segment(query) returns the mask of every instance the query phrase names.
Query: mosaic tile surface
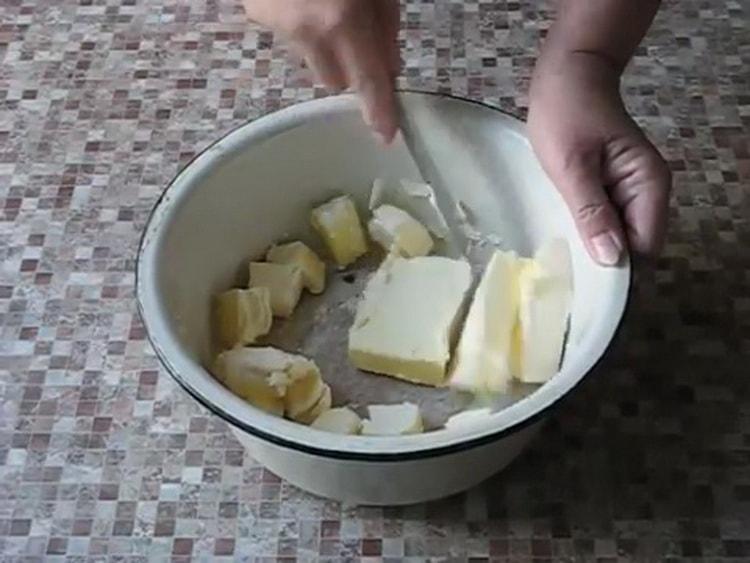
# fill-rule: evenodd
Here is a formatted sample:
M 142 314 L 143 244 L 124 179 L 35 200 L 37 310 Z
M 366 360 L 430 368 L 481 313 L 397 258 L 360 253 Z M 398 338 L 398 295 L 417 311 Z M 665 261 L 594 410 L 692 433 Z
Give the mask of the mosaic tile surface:
M 134 252 L 148 212 L 169 178 L 200 149 L 236 125 L 282 106 L 324 94 L 267 33 L 248 26 L 235 0 L 3 0 L 0 7 L 0 552 L 3 561 L 197 561 L 299 559 L 424 560 L 430 558 L 511 561 L 750 561 L 750 377 L 750 5 L 744 0 L 674 0 L 666 3 L 645 44 L 639 50 L 623 85 L 629 106 L 667 156 L 676 179 L 671 236 L 663 258 L 652 268 L 640 268 L 624 330 L 603 365 L 558 412 L 533 447 L 506 472 L 468 493 L 439 502 L 401 509 L 351 508 L 309 497 L 261 468 L 243 452 L 222 422 L 199 408 L 161 370 L 145 339 L 133 302 Z M 522 115 L 537 45 L 553 14 L 547 3 L 496 0 L 411 0 L 403 6 L 404 85 L 468 95 Z

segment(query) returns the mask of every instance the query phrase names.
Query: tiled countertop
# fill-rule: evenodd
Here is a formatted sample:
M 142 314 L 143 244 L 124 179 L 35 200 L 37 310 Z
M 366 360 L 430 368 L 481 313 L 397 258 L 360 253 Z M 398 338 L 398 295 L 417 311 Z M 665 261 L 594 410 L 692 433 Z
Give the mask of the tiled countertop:
M 676 178 L 670 242 L 655 269 L 640 268 L 623 334 L 597 373 L 561 408 L 529 452 L 505 472 L 476 490 L 444 501 L 402 509 L 349 508 L 310 497 L 263 470 L 241 450 L 223 422 L 201 409 L 163 373 L 145 339 L 133 302 L 134 253 L 147 214 L 168 180 L 194 153 L 236 125 L 276 108 L 323 94 L 266 34 L 247 25 L 235 0 L 4 0 L 0 6 L 0 541 L 2 561 L 162 560 L 342 557 L 473 557 L 510 561 L 569 561 L 750 560 L 750 5 L 744 0 L 668 1 L 624 81 L 627 103 L 668 158 Z M 529 75 L 541 31 L 549 25 L 551 13 L 538 2 L 410 0 L 405 8 L 405 86 L 457 92 L 523 115 Z

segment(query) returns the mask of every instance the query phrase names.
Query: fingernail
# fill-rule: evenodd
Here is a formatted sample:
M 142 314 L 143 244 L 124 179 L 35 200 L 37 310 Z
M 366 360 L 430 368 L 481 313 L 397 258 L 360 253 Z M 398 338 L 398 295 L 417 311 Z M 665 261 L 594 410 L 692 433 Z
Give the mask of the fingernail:
M 363 109 L 361 113 L 363 121 L 368 127 L 372 128 L 373 124 L 373 120 L 374 121 L 370 112 L 368 109 Z
M 597 261 L 601 264 L 607 266 L 615 266 L 620 260 L 623 249 L 618 237 L 611 232 L 606 232 L 595 236 L 591 240 L 591 244 Z
M 373 133 L 376 138 L 378 142 L 382 147 L 386 147 L 390 146 L 391 142 L 392 139 L 388 137 L 383 133 L 379 131 L 375 130 L 374 129 Z

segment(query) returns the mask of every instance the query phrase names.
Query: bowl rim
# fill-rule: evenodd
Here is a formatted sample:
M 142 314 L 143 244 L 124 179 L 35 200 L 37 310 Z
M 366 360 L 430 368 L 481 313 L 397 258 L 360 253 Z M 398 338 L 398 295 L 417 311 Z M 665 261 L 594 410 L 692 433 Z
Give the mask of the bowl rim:
M 298 103 L 267 113 L 232 128 L 198 152 L 173 176 L 155 202 L 147 218 L 140 236 L 135 263 L 135 296 L 138 313 L 144 326 L 146 336 L 161 364 L 181 388 L 208 410 L 236 428 L 273 445 L 311 455 L 340 460 L 380 462 L 393 462 L 434 458 L 457 453 L 493 443 L 532 425 L 544 418 L 573 392 L 575 388 L 599 366 L 622 329 L 626 310 L 631 298 L 633 271 L 628 256 L 622 267 L 628 272 L 618 318 L 608 342 L 590 364 L 589 368 L 565 389 L 539 408 L 500 428 L 475 437 L 442 445 L 418 447 L 393 451 L 359 451 L 332 447 L 320 447 L 268 432 L 239 418 L 195 389 L 180 373 L 154 335 L 144 303 L 143 258 L 148 242 L 148 237 L 156 215 L 181 177 L 196 162 L 233 134 L 245 128 L 273 116 L 277 118 L 288 112 L 337 100 L 356 98 L 353 94 L 339 94 Z M 414 89 L 397 89 L 397 93 L 402 94 L 443 98 L 480 107 L 500 114 L 522 127 L 525 122 L 515 115 L 489 103 L 452 94 Z M 532 397 L 546 385 L 542 385 L 523 400 Z M 378 441 L 377 437 L 356 437 Z M 401 439 L 412 439 L 418 436 L 408 436 Z M 492 414 L 498 414 L 513 406 Z

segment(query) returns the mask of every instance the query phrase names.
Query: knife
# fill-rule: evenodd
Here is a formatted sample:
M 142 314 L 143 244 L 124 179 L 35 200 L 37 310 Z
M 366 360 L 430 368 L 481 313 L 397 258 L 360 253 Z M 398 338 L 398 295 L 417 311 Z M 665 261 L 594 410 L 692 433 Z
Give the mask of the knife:
M 469 236 L 470 226 L 463 206 L 452 194 L 448 178 L 456 174 L 448 173 L 448 167 L 455 166 L 455 153 L 452 149 L 450 139 L 450 129 L 447 123 L 441 119 L 436 107 L 429 103 L 429 97 L 420 94 L 410 96 L 409 92 L 397 92 L 397 103 L 400 116 L 400 126 L 403 139 L 412 159 L 424 182 L 430 185 L 434 193 L 436 205 L 444 217 L 449 230 L 443 239 L 445 252 L 452 257 L 464 256 L 471 250 L 472 242 Z

